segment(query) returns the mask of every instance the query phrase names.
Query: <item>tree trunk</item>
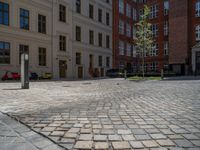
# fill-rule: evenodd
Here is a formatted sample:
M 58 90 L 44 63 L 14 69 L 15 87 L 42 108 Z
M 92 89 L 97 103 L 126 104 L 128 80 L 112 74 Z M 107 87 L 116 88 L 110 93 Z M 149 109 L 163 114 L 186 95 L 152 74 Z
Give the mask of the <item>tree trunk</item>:
M 143 50 L 142 55 L 143 53 L 142 58 L 142 66 L 143 70 L 142 68 L 143 80 L 145 76 L 145 74 L 144 61 L 144 47 Z

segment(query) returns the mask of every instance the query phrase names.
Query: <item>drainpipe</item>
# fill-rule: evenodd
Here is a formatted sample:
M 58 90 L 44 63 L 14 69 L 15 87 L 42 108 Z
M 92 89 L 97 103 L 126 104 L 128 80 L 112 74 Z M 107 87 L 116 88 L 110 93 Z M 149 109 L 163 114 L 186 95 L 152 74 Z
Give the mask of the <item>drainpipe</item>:
M 54 72 L 53 64 L 53 60 L 54 62 L 53 57 L 53 27 L 54 29 L 53 18 L 54 18 L 53 15 L 54 11 L 53 10 L 54 10 L 53 5 L 54 7 L 54 0 L 52 0 L 52 18 L 51 17 L 52 21 L 51 34 L 51 65 L 52 75 L 54 79 L 53 73 L 54 74 L 53 70 Z

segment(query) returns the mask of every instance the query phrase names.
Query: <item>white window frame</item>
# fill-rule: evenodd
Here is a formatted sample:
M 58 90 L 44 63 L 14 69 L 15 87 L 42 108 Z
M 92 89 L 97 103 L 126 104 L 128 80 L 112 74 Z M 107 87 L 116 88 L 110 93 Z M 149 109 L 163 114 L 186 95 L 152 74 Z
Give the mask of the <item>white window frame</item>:
M 150 14 L 149 18 L 152 19 L 159 17 L 158 16 L 158 5 L 156 3 L 154 6 L 153 4 L 150 8 Z
M 150 52 L 150 56 L 158 56 L 158 51 L 159 47 L 158 43 L 153 43 L 155 44 L 152 44 Z
M 125 43 L 123 41 L 119 41 L 119 55 L 124 55 L 125 54 L 124 49 Z
M 168 15 L 169 11 L 169 0 L 165 0 L 164 3 L 164 14 L 165 16 Z
M 124 1 L 123 0 L 119 0 L 119 13 L 124 14 Z
M 196 41 L 199 41 L 200 39 L 200 24 L 196 26 L 196 33 L 195 31 L 196 35 Z
M 130 24 L 126 24 L 126 35 L 129 37 L 131 37 L 131 25 Z
M 133 20 L 136 21 L 137 21 L 137 11 L 134 7 L 132 10 Z
M 158 35 L 158 25 L 156 24 L 152 24 L 151 27 L 152 35 L 153 37 L 157 37 Z
M 164 36 L 168 36 L 169 31 L 168 26 L 169 28 L 168 21 L 164 21 Z
M 131 52 L 132 54 L 131 49 L 131 44 L 127 43 L 126 46 L 126 54 L 127 56 L 131 56 Z
M 196 17 L 200 17 L 200 0 L 197 0 L 195 6 L 195 15 Z
M 119 33 L 123 35 L 124 33 L 124 22 L 121 20 L 119 20 Z
M 126 7 L 126 16 L 130 18 L 131 18 L 131 7 L 127 2 Z
M 164 55 L 167 56 L 169 55 L 169 45 L 167 41 L 165 41 L 164 44 Z

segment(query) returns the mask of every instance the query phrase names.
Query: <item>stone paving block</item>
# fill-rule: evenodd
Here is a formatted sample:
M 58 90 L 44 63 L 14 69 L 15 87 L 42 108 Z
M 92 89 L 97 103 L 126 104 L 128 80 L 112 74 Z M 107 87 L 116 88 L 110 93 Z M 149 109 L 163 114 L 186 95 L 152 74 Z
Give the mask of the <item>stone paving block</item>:
M 91 141 L 77 141 L 74 147 L 76 149 L 86 149 L 84 150 L 88 149 L 92 149 L 93 142 Z
M 110 135 L 110 134 L 114 134 L 115 133 L 114 130 L 106 129 L 102 129 L 101 132 L 101 134 Z
M 200 138 L 193 134 L 182 134 L 182 136 L 189 140 L 196 140 L 200 139 Z
M 131 149 L 130 144 L 127 142 L 112 142 L 113 149 L 116 150 L 120 150 Z
M 94 135 L 94 141 L 107 141 L 107 136 L 105 135 Z
M 78 135 L 79 134 L 73 133 L 65 133 L 64 137 L 67 138 L 71 138 L 75 139 Z
M 177 146 L 185 148 L 195 147 L 194 146 L 190 141 L 186 140 L 174 140 L 174 141 L 177 145 Z
M 141 134 L 143 135 L 134 135 L 137 141 L 138 140 L 150 140 L 151 139 L 149 135 L 145 134 Z
M 167 137 L 165 135 L 161 134 L 150 134 L 150 136 L 154 139 L 166 139 Z
M 196 140 L 191 140 L 191 141 L 194 145 L 199 147 L 200 149 L 200 138 Z
M 155 141 L 151 140 L 146 140 L 148 141 L 142 141 L 142 143 L 143 143 L 145 147 L 150 148 L 155 147 L 159 147 L 159 146 Z
M 168 135 L 169 138 L 173 140 L 180 139 L 184 139 L 184 137 L 178 134 L 174 134 L 172 135 Z
M 60 136 L 58 137 L 62 136 L 60 137 L 64 136 L 65 132 L 63 131 L 54 131 L 49 135 L 54 136 Z
M 135 140 L 134 136 L 132 135 L 122 135 L 123 140 L 126 141 L 130 141 Z
M 136 141 L 130 141 L 130 145 L 131 143 L 132 148 L 137 149 L 139 149 L 144 148 L 144 144 L 143 146 L 142 142 Z
M 60 143 L 75 143 L 75 139 L 67 138 L 62 138 L 60 141 Z
M 44 132 L 42 131 L 46 132 L 50 132 L 55 130 L 57 128 L 55 127 L 45 127 L 40 131 Z
M 132 134 L 131 130 L 118 130 L 118 134 L 124 135 L 128 134 Z
M 121 141 L 122 139 L 120 135 L 108 135 L 109 142 L 110 141 Z
M 95 145 L 95 149 L 98 150 L 108 150 L 109 148 L 109 144 L 106 142 L 96 142 Z
M 159 144 L 161 146 L 166 147 L 175 146 L 175 145 L 171 140 L 167 139 L 165 140 L 156 140 Z
M 90 141 L 92 140 L 93 135 L 91 134 L 80 134 L 79 140 Z
M 67 132 L 70 133 L 78 133 L 80 130 L 80 128 L 72 128 Z

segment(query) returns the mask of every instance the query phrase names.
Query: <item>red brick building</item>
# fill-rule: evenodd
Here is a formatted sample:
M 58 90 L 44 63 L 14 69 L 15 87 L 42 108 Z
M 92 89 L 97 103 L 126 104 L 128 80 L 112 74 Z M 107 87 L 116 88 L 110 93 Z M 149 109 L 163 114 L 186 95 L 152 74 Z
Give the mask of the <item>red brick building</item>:
M 114 19 L 113 24 L 113 67 L 117 68 L 121 67 L 132 68 L 133 71 L 137 71 L 140 66 L 140 56 L 136 54 L 136 49 L 133 43 L 135 34 L 135 24 L 139 19 L 143 12 L 143 8 L 145 4 L 149 6 L 151 10 L 149 21 L 152 25 L 152 30 L 154 41 L 151 50 L 145 53 L 145 67 L 147 72 L 157 72 L 159 73 L 161 69 L 166 68 L 171 71 L 175 73 L 184 75 L 187 74 L 192 74 L 196 70 L 200 69 L 200 64 L 198 55 L 198 47 L 197 44 L 200 38 L 200 0 L 134 0 L 113 0 L 113 15 Z M 131 37 L 127 36 L 128 35 L 127 26 L 129 29 L 129 23 L 131 26 Z M 131 56 L 126 54 L 129 53 L 129 46 L 127 47 L 128 43 L 132 43 L 131 48 Z M 195 52 L 192 53 L 192 49 L 196 48 Z M 130 13 L 133 16 L 129 16 Z M 131 13 L 129 12 L 131 9 Z

